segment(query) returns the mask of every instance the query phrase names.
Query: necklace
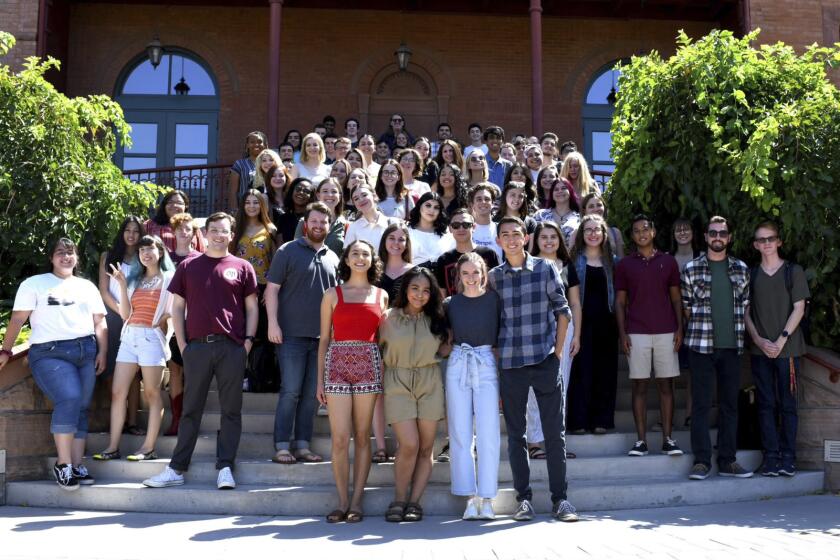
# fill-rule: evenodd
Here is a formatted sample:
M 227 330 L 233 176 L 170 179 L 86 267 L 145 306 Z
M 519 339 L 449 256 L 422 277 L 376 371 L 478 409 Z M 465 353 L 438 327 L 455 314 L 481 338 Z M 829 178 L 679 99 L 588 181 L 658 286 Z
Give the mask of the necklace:
M 151 279 L 147 280 L 145 279 L 141 281 L 140 285 L 141 289 L 148 290 L 152 289 L 156 287 L 160 281 L 160 277 L 156 276 Z

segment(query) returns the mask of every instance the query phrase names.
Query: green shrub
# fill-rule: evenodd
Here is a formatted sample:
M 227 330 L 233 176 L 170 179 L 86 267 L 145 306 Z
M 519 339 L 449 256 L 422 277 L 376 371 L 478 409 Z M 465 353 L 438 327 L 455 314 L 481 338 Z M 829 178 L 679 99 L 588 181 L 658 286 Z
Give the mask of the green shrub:
M 827 79 L 826 68 L 840 66 L 840 43 L 831 48 L 811 46 L 801 56 L 784 44 L 752 46 L 759 30 L 739 40 L 729 31 L 715 31 L 695 43 L 681 31 L 676 54 L 665 61 L 657 52 L 634 58 L 621 68 L 620 89 L 612 126 L 615 169 L 611 185 L 611 218 L 626 230 L 632 215 L 640 211 L 650 214 L 659 225 L 661 241 L 668 237 L 669 227 L 678 215 L 694 218 L 696 228 L 704 227 L 709 217 L 717 213 L 730 219 L 734 228 L 733 252 L 754 263 L 759 256 L 752 248 L 753 227 L 763 219 L 772 218 L 780 224 L 784 255 L 805 266 L 813 298 L 812 331 L 815 343 L 840 348 L 840 191 L 840 91 Z
M 82 267 L 89 277 L 95 278 L 99 252 L 107 247 L 127 212 L 145 216 L 161 191 L 153 184 L 136 185 L 124 178 L 120 169 L 111 162 L 117 141 L 129 144 L 129 129 L 119 105 L 106 96 L 100 95 L 71 99 L 58 92 L 43 76 L 46 71 L 60 64 L 53 58 L 43 61 L 31 56 L 21 72 L 15 73 L 6 65 L 0 65 L 0 229 L 3 233 L 3 242 L 0 246 L 0 299 L 13 297 L 19 282 L 25 277 L 43 270 L 47 264 L 48 244 L 57 237 L 66 236 L 79 243 L 82 259 Z M 0 58 L 8 53 L 16 41 L 9 33 L 0 32 Z

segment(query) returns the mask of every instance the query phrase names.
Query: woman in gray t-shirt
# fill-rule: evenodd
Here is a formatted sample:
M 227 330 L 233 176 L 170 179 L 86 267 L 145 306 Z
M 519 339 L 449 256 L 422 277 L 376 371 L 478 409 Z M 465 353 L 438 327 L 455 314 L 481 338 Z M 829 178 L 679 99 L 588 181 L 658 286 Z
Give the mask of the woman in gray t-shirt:
M 447 366 L 446 385 L 447 420 L 449 429 L 451 466 L 451 490 L 454 495 L 469 497 L 463 519 L 495 519 L 491 501 L 497 495 L 500 440 L 499 415 L 499 387 L 496 360 L 492 350 L 497 341 L 500 310 L 500 301 L 496 292 L 487 290 L 487 269 L 484 261 L 477 253 L 471 252 L 461 256 L 457 264 L 458 293 L 444 302 L 451 327 L 453 347 Z M 473 426 L 474 421 L 478 462 L 477 476 L 472 454 Z

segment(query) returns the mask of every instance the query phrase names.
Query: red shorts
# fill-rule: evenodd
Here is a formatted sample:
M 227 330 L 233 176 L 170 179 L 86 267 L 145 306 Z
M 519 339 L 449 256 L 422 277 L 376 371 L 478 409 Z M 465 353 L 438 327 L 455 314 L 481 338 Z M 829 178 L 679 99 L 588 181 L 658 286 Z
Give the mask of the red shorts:
M 382 380 L 382 362 L 377 343 L 357 341 L 333 341 L 328 348 L 326 358 L 324 392 L 328 394 L 337 394 L 344 395 L 382 393 L 383 389 Z

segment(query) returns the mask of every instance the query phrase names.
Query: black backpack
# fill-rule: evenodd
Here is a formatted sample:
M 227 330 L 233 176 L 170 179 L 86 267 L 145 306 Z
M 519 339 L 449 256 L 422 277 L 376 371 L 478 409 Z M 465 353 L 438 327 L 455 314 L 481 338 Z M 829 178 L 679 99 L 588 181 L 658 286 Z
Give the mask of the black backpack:
M 797 328 L 802 330 L 806 343 L 811 345 L 810 326 L 810 314 L 811 310 L 810 299 L 805 299 L 805 308 L 803 316 Z M 792 294 L 793 284 L 793 262 L 785 261 L 783 265 L 783 270 L 785 286 L 791 299 L 791 310 L 792 312 L 793 298 Z M 761 265 L 755 265 L 750 271 L 750 298 L 754 292 L 756 278 Z M 754 306 L 750 306 L 751 317 L 755 323 Z

